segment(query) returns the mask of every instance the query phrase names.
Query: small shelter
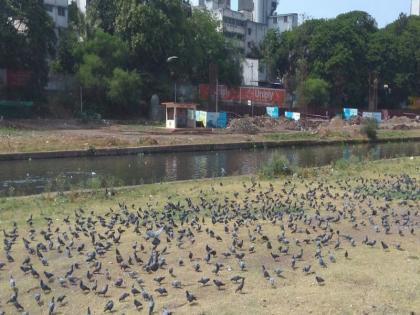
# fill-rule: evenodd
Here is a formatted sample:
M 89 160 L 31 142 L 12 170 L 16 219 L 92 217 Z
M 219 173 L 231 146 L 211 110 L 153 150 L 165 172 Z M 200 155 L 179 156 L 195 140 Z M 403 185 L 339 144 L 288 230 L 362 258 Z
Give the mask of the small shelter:
M 199 104 L 193 103 L 185 103 L 169 102 L 167 103 L 162 103 L 162 105 L 166 107 L 166 128 L 174 129 L 179 128 L 196 128 L 196 109 Z

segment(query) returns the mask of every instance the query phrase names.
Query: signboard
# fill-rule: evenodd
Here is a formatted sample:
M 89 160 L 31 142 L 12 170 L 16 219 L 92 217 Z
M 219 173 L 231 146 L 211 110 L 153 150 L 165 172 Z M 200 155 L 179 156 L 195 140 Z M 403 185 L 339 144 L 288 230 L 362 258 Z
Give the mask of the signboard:
M 269 105 L 278 104 L 281 108 L 284 104 L 285 96 L 285 90 L 281 89 L 277 89 L 256 87 L 248 87 L 230 88 L 224 85 L 219 85 L 217 89 L 218 91 L 220 101 L 228 101 L 237 102 L 245 104 L 249 101 L 256 104 Z M 199 93 L 200 99 L 205 100 L 209 99 L 209 95 L 210 91 L 208 84 L 199 84 Z
M 358 114 L 358 109 L 354 108 L 343 108 L 343 116 L 345 120 L 347 120 L 354 116 L 357 116 Z
M 201 122 L 204 127 L 207 128 L 226 128 L 227 124 L 227 116 L 226 112 L 214 112 L 196 111 L 196 120 L 197 122 Z
M 296 121 L 300 120 L 300 113 L 296 112 L 287 112 L 286 110 L 285 114 L 285 118 L 287 119 L 291 119 Z
M 382 113 L 380 112 L 363 112 L 362 116 L 364 117 L 362 118 L 372 118 L 376 120 L 377 122 L 381 122 L 382 118 Z
M 271 117 L 271 118 L 278 119 L 279 117 L 279 108 L 277 107 L 266 107 L 266 111 L 267 115 Z

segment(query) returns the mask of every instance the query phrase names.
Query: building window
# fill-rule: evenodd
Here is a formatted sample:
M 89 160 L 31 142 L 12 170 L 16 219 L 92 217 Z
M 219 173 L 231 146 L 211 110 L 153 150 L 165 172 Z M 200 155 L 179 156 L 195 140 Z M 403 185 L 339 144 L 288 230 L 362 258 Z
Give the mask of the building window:
M 273 17 L 273 24 L 277 24 L 277 17 Z
M 284 23 L 288 23 L 288 16 L 284 16 Z
M 48 4 L 45 4 L 44 7 L 47 12 L 53 12 L 53 6 Z
M 250 28 L 248 28 L 248 35 L 251 35 L 252 29 Z
M 248 48 L 251 48 L 251 42 L 248 42 L 247 44 Z
M 65 16 L 66 14 L 66 9 L 63 7 L 58 6 L 58 15 L 61 16 Z

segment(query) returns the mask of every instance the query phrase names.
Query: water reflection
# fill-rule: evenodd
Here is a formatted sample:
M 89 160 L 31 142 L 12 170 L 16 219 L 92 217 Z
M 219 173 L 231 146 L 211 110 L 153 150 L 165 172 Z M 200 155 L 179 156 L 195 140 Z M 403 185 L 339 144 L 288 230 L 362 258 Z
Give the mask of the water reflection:
M 214 177 L 225 175 L 253 174 L 268 160 L 272 159 L 275 154 L 283 154 L 294 164 L 300 166 L 320 166 L 342 158 L 349 160 L 352 156 L 359 158 L 379 159 L 403 156 L 415 156 L 420 155 L 420 142 L 406 142 L 404 143 L 388 143 L 373 145 L 346 145 L 278 148 L 274 149 L 240 150 L 209 152 L 191 152 L 168 154 L 139 155 L 129 156 L 41 160 L 0 162 L 0 195 L 6 195 L 10 194 L 19 195 L 37 193 L 50 189 L 54 190 L 58 188 L 56 184 L 57 176 L 62 180 L 65 189 L 81 183 L 87 183 L 101 186 L 109 184 L 111 179 L 112 184 L 127 185 L 135 185 L 156 182 Z

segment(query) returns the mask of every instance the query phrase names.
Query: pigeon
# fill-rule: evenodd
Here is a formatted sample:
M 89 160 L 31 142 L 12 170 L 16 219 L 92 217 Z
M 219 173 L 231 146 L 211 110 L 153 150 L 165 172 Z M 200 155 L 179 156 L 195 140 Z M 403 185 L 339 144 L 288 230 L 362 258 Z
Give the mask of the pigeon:
M 186 298 L 189 304 L 190 302 L 190 305 L 193 301 L 197 301 L 197 298 L 191 293 L 187 290 L 186 293 Z
M 108 312 L 107 311 L 111 312 L 114 306 L 114 302 L 111 300 L 110 300 L 105 304 L 104 311 L 104 312 Z
M 318 276 L 315 277 L 317 283 L 319 284 L 317 285 L 324 285 L 325 281 L 322 277 Z

